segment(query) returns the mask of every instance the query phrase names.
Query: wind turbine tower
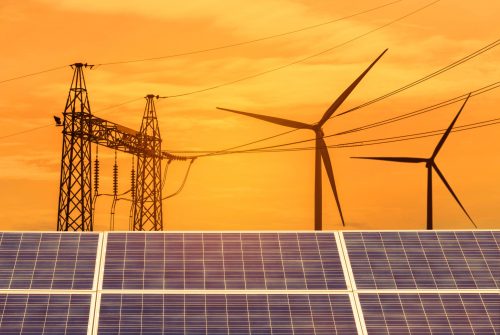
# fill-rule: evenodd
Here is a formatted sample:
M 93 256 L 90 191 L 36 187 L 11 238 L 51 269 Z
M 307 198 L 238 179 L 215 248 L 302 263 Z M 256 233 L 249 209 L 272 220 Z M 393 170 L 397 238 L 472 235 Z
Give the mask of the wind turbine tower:
M 335 112 L 369 71 L 387 51 L 387 49 L 381 53 L 359 77 L 340 95 L 326 111 L 320 120 L 316 124 L 311 124 L 275 117 L 244 112 L 231 109 L 216 107 L 219 109 L 255 118 L 283 126 L 299 129 L 309 129 L 314 131 L 316 137 L 315 160 L 315 203 L 314 226 L 315 230 L 323 230 L 322 217 L 322 178 L 321 163 L 323 163 L 329 179 L 343 226 L 345 226 L 344 219 L 336 186 L 330 157 L 326 144 L 323 138 L 324 134 L 322 128 L 325 123 L 332 117 Z
M 468 100 L 471 94 L 469 94 L 455 117 L 441 138 L 430 158 L 402 157 L 351 157 L 357 159 L 364 159 L 388 161 L 403 163 L 425 163 L 427 170 L 427 223 L 426 227 L 429 231 L 433 229 L 433 202 L 432 179 L 432 171 L 434 170 L 442 181 L 448 190 L 457 202 L 471 222 L 477 228 L 476 224 L 474 222 L 447 181 L 435 162 L 436 157 L 450 133 L 454 125 Z

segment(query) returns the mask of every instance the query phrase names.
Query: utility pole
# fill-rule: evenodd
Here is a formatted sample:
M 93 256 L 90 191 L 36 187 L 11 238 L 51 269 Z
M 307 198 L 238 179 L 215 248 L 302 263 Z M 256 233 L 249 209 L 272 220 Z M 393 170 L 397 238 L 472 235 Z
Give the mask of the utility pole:
M 69 92 L 64 113 L 63 130 L 63 140 L 61 164 L 60 186 L 57 231 L 93 231 L 91 184 L 91 135 L 92 131 L 91 120 L 92 116 L 83 72 L 83 68 L 93 66 L 76 62 L 72 67 L 74 71 L 72 82 Z
M 163 230 L 162 200 L 162 187 L 161 162 L 162 158 L 161 143 L 161 139 L 157 116 L 154 101 L 155 95 L 146 95 L 146 105 L 140 130 L 138 135 L 137 167 L 136 186 L 136 197 L 134 205 L 134 221 L 133 230 L 140 231 L 159 231 Z

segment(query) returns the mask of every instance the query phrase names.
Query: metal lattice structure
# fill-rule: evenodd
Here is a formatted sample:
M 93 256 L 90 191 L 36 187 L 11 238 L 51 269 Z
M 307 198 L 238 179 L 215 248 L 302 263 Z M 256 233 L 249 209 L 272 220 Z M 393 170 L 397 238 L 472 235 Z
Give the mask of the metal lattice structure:
M 136 198 L 134 202 L 134 225 L 133 230 L 143 231 L 148 230 L 158 231 L 163 229 L 162 201 L 161 168 L 161 139 L 153 94 L 146 97 L 147 102 L 143 117 L 139 135 L 139 148 L 141 149 L 137 154 Z
M 57 231 L 93 231 L 93 215 L 91 147 L 92 143 L 116 150 L 131 154 L 137 157 L 137 174 L 134 187 L 132 192 L 135 196 L 133 200 L 134 221 L 132 226 L 134 230 L 163 230 L 161 180 L 161 160 L 183 160 L 187 158 L 172 155 L 161 151 L 161 140 L 154 100 L 159 96 L 150 95 L 146 96 L 146 106 L 140 132 L 92 115 L 91 111 L 83 72 L 83 68 L 93 66 L 80 63 L 72 64 L 74 72 L 64 114 L 60 187 Z
M 63 132 L 63 140 L 61 164 L 60 190 L 59 199 L 57 231 L 93 231 L 91 184 L 91 139 L 92 129 L 90 121 L 92 116 L 82 68 L 87 64 L 77 63 L 73 65 L 74 73 L 64 113 Z

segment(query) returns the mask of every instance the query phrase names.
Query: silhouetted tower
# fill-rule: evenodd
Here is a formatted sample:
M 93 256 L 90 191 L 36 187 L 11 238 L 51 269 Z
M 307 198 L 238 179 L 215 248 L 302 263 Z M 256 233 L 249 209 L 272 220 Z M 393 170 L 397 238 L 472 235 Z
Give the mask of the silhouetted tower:
M 146 99 L 146 106 L 138 138 L 137 166 L 136 187 L 136 197 L 134 205 L 134 221 L 133 230 L 140 231 L 158 231 L 163 230 L 161 178 L 161 139 L 156 111 L 154 101 L 155 95 L 149 95 L 145 97 Z
M 61 166 L 60 186 L 57 231 L 93 231 L 91 184 L 91 139 L 89 135 L 92 131 L 90 106 L 83 71 L 83 67 L 92 67 L 88 64 L 76 63 L 71 66 L 74 70 L 72 82 L 69 92 L 64 113 L 63 130 L 63 140 Z

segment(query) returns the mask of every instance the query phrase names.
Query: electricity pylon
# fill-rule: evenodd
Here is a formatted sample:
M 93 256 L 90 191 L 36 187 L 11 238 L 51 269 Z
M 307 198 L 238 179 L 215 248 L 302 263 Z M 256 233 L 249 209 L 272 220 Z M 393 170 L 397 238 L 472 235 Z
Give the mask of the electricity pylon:
M 161 164 L 162 155 L 161 148 L 161 139 L 156 111 L 154 101 L 155 95 L 148 95 L 146 98 L 146 105 L 140 130 L 138 136 L 137 166 L 136 187 L 136 198 L 134 204 L 134 221 L 133 230 L 142 231 L 154 231 L 163 230 Z
M 93 231 L 91 184 L 91 137 L 92 129 L 91 120 L 92 116 L 83 72 L 83 68 L 90 65 L 80 63 L 76 63 L 71 66 L 74 70 L 72 82 L 69 92 L 64 113 L 63 130 L 63 140 L 61 164 L 60 186 L 57 231 Z

